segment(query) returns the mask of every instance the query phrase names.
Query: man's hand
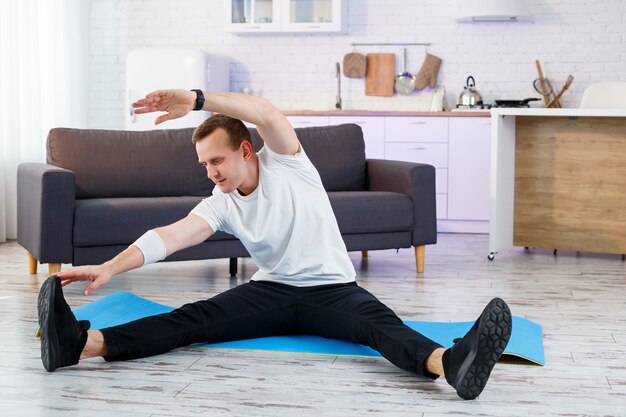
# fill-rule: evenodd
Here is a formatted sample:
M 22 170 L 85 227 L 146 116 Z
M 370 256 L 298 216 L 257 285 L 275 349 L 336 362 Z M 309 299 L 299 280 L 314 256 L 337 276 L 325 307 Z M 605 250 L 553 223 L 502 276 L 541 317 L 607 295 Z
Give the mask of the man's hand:
M 71 283 L 81 281 L 88 281 L 91 283 L 84 289 L 83 294 L 86 296 L 93 291 L 109 282 L 113 275 L 108 267 L 104 265 L 99 265 L 97 266 L 90 266 L 73 270 L 62 272 L 55 274 L 57 276 L 61 279 L 61 285 L 65 286 Z
M 192 91 L 178 89 L 173 90 L 159 90 L 148 94 L 145 98 L 138 100 L 132 104 L 135 114 L 141 114 L 159 111 L 163 111 L 167 113 L 156 118 L 155 123 L 157 125 L 165 121 L 182 117 L 192 111 L 195 105 L 196 93 Z

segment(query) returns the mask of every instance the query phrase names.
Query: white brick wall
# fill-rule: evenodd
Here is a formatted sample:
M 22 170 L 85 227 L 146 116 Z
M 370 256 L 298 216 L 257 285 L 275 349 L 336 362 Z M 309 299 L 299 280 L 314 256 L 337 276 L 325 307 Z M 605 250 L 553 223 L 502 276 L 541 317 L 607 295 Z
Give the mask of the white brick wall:
M 626 80 L 626 0 L 526 0 L 535 19 L 535 24 L 498 23 L 458 24 L 454 19 L 457 0 L 348 0 L 347 33 L 339 35 L 317 34 L 275 34 L 239 36 L 222 32 L 223 12 L 221 0 L 91 0 L 91 93 L 90 126 L 100 128 L 123 128 L 125 56 L 132 48 L 150 46 L 194 47 L 231 57 L 231 91 L 239 91 L 244 87 L 252 88 L 285 109 L 311 108 L 328 109 L 333 108 L 336 91 L 334 64 L 342 61 L 344 54 L 351 51 L 350 42 L 432 42 L 428 51 L 444 59 L 438 81 L 446 87 L 448 105 L 454 105 L 468 75 L 472 74 L 486 103 L 498 98 L 521 99 L 537 95 L 530 85 L 536 76 L 534 60 L 541 59 L 545 72 L 559 89 L 570 72 L 576 79 L 563 99 L 563 106 L 577 107 L 585 88 L 590 82 Z M 432 94 L 429 88 L 407 97 L 373 98 L 364 96 L 364 81 L 342 78 L 343 103 L 356 108 L 428 110 Z M 408 66 L 412 73 L 419 71 L 425 52 L 424 47 L 409 47 Z M 396 53 L 400 57 L 401 47 L 384 47 L 384 51 Z M 361 53 L 377 51 L 379 47 L 359 47 Z

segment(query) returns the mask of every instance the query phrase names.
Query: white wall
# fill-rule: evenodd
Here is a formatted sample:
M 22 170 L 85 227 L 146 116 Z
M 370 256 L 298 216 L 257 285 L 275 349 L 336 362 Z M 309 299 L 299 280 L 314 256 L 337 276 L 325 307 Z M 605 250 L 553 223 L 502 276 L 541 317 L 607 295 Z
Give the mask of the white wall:
M 537 96 L 530 84 L 537 75 L 534 60 L 541 59 L 546 74 L 559 88 L 571 72 L 576 78 L 563 100 L 564 106 L 578 106 L 583 90 L 590 82 L 626 80 L 626 0 L 526 0 L 535 19 L 533 24 L 500 23 L 458 24 L 454 20 L 458 0 L 348 0 L 347 32 L 340 35 L 310 34 L 250 35 L 240 36 L 222 32 L 223 4 L 221 0 L 92 0 L 91 30 L 92 48 L 90 125 L 94 127 L 123 128 L 124 66 L 126 53 L 135 47 L 158 46 L 196 47 L 209 52 L 227 55 L 231 58 L 231 92 L 247 87 L 258 91 L 284 109 L 331 109 L 334 105 L 336 86 L 334 63 L 342 61 L 343 55 L 351 51 L 350 42 L 432 42 L 429 52 L 444 59 L 438 81 L 446 87 L 448 105 L 454 105 L 468 75 L 473 75 L 485 102 L 500 98 L 515 99 Z M 425 110 L 429 107 L 432 91 L 427 89 L 407 97 L 381 98 L 364 97 L 364 81 L 342 78 L 344 104 L 356 108 Z M 414 73 L 419 70 L 426 50 L 422 47 L 410 47 L 408 60 L 409 70 Z M 379 51 L 377 47 L 360 47 L 359 52 Z M 387 47 L 382 50 L 399 54 L 401 48 Z

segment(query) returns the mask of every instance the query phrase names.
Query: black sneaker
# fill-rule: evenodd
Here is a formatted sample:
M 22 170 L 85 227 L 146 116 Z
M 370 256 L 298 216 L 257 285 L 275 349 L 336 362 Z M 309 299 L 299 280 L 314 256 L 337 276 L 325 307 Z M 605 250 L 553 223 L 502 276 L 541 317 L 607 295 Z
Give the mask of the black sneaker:
M 77 321 L 68 304 L 65 302 L 60 279 L 55 276 L 50 276 L 43 284 L 40 290 L 38 301 L 38 314 L 41 331 L 41 359 L 46 370 L 51 372 L 60 367 L 69 366 L 78 363 L 80 356 L 87 340 L 87 331 L 90 326 L 90 321 Z
M 505 349 L 510 337 L 512 329 L 512 316 L 508 306 L 501 298 L 493 298 L 485 308 L 476 322 L 465 336 L 444 352 L 442 360 L 446 379 L 449 384 L 456 389 L 458 395 L 464 399 L 475 399 L 483 390 L 488 380 L 493 367 Z

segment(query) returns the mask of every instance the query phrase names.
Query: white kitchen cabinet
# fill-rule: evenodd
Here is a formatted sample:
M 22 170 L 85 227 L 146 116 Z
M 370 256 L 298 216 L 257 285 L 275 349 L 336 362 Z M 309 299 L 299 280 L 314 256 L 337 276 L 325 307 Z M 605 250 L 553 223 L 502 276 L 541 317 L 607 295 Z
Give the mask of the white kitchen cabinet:
M 281 9 L 279 0 L 224 0 L 225 20 L 224 30 L 231 32 L 249 33 L 260 32 L 276 32 L 280 31 L 281 23 Z
M 362 130 L 365 144 L 365 150 L 366 158 L 371 159 L 385 159 L 385 117 L 375 117 L 369 116 L 365 117 L 347 116 L 331 116 L 329 122 L 330 125 L 336 125 L 352 123 L 360 126 Z
M 286 117 L 294 128 L 300 128 L 318 126 L 329 126 L 329 116 L 286 116 Z
M 444 117 L 387 117 L 385 128 L 385 142 L 439 142 L 446 143 L 448 140 L 448 118 Z
M 342 26 L 343 14 L 342 5 L 343 1 L 339 0 L 285 0 L 282 4 L 282 15 L 281 30 L 289 32 L 338 32 L 342 31 Z
M 439 220 L 448 218 L 447 217 L 447 194 L 436 194 L 436 218 Z
M 385 118 L 385 159 L 424 163 L 432 165 L 436 168 L 436 196 L 438 227 L 439 232 L 458 232 L 479 233 L 487 231 L 489 216 L 490 119 L 485 117 L 390 117 Z
M 448 164 L 447 151 L 447 144 L 443 143 L 418 143 L 396 142 L 386 142 L 385 149 L 385 159 L 421 163 L 432 165 L 436 168 L 446 168 Z
M 448 185 L 448 181 L 447 174 L 448 170 L 445 168 L 436 168 L 436 193 L 447 194 Z
M 490 118 L 476 118 L 461 117 L 449 119 L 449 155 L 448 178 L 448 220 L 489 220 L 490 214 L 489 204 L 490 200 Z
M 230 32 L 241 33 L 268 32 L 341 32 L 343 28 L 343 21 L 345 17 L 345 0 L 224 0 L 225 18 L 225 30 Z
M 436 211 L 437 219 L 447 219 L 447 180 L 448 158 L 448 118 L 444 117 L 385 117 L 385 159 L 422 163 L 432 165 L 436 168 Z

